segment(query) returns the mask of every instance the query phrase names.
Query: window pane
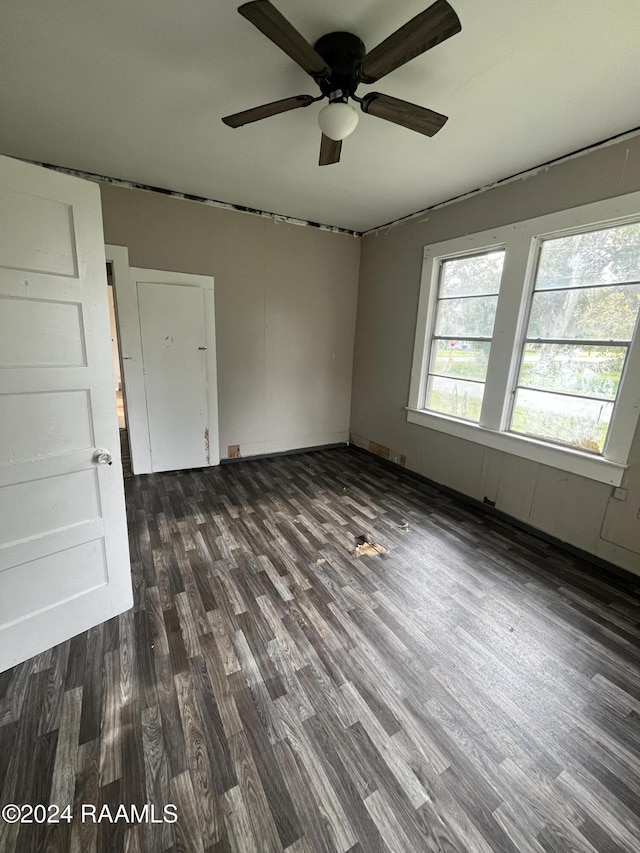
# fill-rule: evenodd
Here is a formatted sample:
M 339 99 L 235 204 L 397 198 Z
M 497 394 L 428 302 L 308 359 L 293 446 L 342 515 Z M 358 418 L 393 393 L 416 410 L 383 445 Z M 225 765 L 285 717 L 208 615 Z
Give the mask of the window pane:
M 535 344 L 530 343 L 525 346 L 524 357 L 518 385 L 522 386 L 614 400 L 616 395 L 627 350 L 623 347 L 617 347 L 569 345 Z
M 562 288 L 640 280 L 640 222 L 616 227 L 544 241 L 541 249 L 536 284 L 536 289 Z
M 444 297 L 469 296 L 488 294 L 497 294 L 499 291 L 505 252 L 503 250 L 474 256 L 447 260 L 442 263 L 439 296 Z
M 427 391 L 426 408 L 461 418 L 477 422 L 479 420 L 484 390 L 484 384 L 435 376 L 430 376 Z
M 455 337 L 475 336 L 488 337 L 492 336 L 497 300 L 497 296 L 442 300 L 438 303 L 435 334 L 438 336 Z
M 478 342 L 463 340 L 444 339 L 446 340 L 435 340 L 434 345 L 430 372 L 451 377 L 484 381 L 486 374 L 491 342 Z
M 527 338 L 609 340 L 629 341 L 632 337 L 640 302 L 640 285 L 620 285 L 609 287 L 534 293 Z
M 511 429 L 516 432 L 553 440 L 586 450 L 598 453 L 602 452 L 613 408 L 613 403 L 523 389 L 518 389 L 516 397 Z

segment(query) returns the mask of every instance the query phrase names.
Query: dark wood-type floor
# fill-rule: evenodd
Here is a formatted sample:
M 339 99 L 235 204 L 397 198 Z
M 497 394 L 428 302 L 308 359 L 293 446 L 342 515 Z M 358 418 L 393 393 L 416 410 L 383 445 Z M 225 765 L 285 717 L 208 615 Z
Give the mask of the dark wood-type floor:
M 0 788 L 3 802 L 74 804 L 74 822 L 49 826 L 0 824 L 0 851 L 145 851 L 394 853 L 512 851 L 637 852 L 640 848 L 640 600 L 624 582 L 609 582 L 586 564 L 351 450 L 338 450 L 239 464 L 210 471 L 136 477 L 127 481 L 135 608 L 0 676 Z M 80 823 L 79 804 L 138 804 L 177 805 L 178 823 Z M 364 534 L 387 547 L 387 555 L 354 557 L 355 537 Z
M 132 471 L 131 464 L 130 447 L 128 437 L 128 430 L 125 428 L 120 428 L 119 431 L 122 469 L 124 478 L 127 479 L 133 476 Z

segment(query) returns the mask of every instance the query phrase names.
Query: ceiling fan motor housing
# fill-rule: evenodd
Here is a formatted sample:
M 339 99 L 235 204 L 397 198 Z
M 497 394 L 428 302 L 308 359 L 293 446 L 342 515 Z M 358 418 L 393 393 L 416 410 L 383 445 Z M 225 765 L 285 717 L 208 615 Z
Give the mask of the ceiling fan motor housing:
M 336 99 L 334 93 L 342 92 L 342 100 L 353 95 L 360 81 L 358 74 L 362 60 L 366 53 L 365 47 L 360 38 L 350 32 L 333 32 L 323 36 L 315 43 L 314 48 L 331 69 L 330 76 L 317 79 L 318 84 L 322 92 L 326 97 Z

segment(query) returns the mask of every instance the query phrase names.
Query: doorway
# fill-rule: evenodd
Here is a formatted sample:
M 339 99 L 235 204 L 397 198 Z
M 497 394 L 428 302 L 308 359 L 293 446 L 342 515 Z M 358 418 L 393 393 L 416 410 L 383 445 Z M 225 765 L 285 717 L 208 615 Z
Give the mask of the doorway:
M 116 337 L 118 344 L 122 391 L 122 413 L 124 424 L 122 457 L 125 465 L 130 455 L 130 468 L 134 475 L 163 471 L 219 465 L 214 286 L 213 278 L 209 276 L 130 267 L 127 247 L 105 245 L 106 260 L 110 263 L 115 301 Z
M 113 262 L 107 261 L 106 265 L 108 292 L 112 353 L 115 389 L 119 431 L 122 467 L 125 479 L 132 476 L 130 449 L 127 424 L 126 403 L 122 375 L 121 350 L 120 346 L 116 307 Z

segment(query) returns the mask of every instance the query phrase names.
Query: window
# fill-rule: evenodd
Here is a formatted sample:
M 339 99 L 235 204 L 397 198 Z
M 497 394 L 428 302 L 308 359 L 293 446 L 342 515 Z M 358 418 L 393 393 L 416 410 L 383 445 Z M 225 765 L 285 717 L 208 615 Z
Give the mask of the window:
M 638 393 L 640 386 L 640 333 L 636 333 L 640 306 L 640 192 L 425 247 L 419 309 L 407 420 L 607 483 L 621 484 L 639 414 Z
M 426 398 L 426 408 L 475 422 L 479 422 L 504 257 L 504 250 L 445 260 L 440 264 L 438 294 Z
M 542 241 L 511 424 L 512 431 L 552 440 L 601 454 L 608 434 L 625 361 L 636 324 L 640 299 L 640 223 L 626 225 Z

